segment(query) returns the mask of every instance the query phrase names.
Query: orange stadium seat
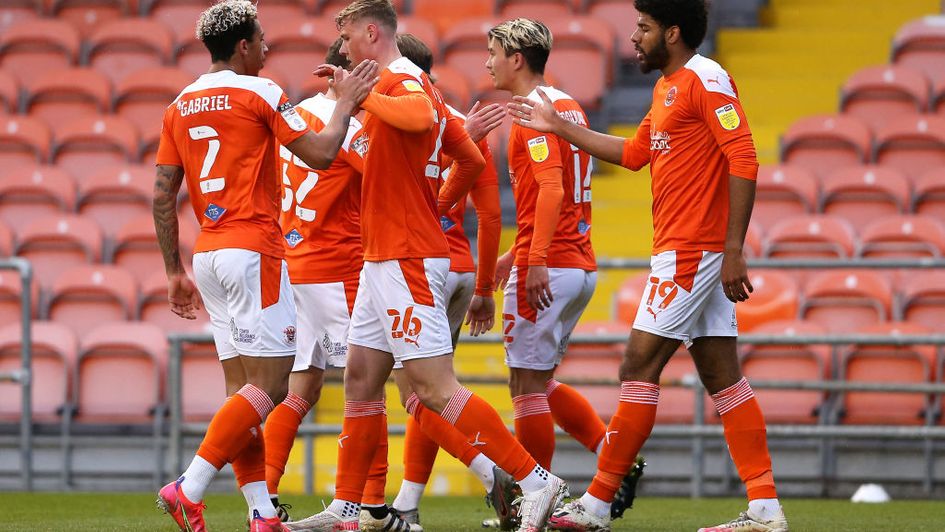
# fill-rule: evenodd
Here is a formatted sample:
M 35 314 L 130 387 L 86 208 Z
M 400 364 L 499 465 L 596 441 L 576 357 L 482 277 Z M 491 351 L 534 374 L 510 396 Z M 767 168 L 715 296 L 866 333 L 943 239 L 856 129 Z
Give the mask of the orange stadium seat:
M 4 224 L 0 222 L 0 257 L 9 257 L 13 255 L 14 243 L 14 234 L 12 230 Z
M 333 20 L 337 13 L 350 4 L 350 0 L 314 0 L 316 6 L 316 12 L 323 17 L 327 17 Z M 398 14 L 404 14 L 406 9 L 406 0 L 391 0 Z M 305 0 L 308 1 L 314 1 L 312 0 Z
M 2 34 L 11 27 L 15 25 L 20 25 L 36 19 L 42 15 L 42 10 L 43 0 L 6 0 L 0 7 L 0 34 Z
M 47 161 L 50 154 L 52 139 L 48 126 L 40 120 L 21 116 L 0 116 L 0 169 L 1 175 L 18 167 L 32 167 L 36 164 Z
M 163 23 L 147 19 L 133 18 L 115 20 L 97 27 L 88 39 L 86 58 L 88 65 L 105 74 L 115 83 L 144 68 L 160 67 L 168 63 L 172 55 L 173 43 L 173 35 Z
M 860 345 L 854 347 L 843 357 L 841 377 L 848 381 L 917 384 L 934 382 L 935 350 L 932 346 L 871 346 Z M 927 409 L 931 407 L 929 395 L 912 393 L 846 392 L 843 396 L 840 421 L 845 424 L 918 425 L 925 425 Z M 922 326 L 910 323 L 889 323 L 862 328 L 857 333 L 892 335 L 930 334 L 929 330 Z
M 200 344 L 184 343 L 182 347 L 181 366 L 182 375 L 181 384 L 182 416 L 186 422 L 208 422 L 221 406 L 226 396 L 226 385 L 223 370 L 214 344 Z
M 209 317 L 204 307 L 198 311 L 198 320 L 186 320 L 171 312 L 168 303 L 168 288 L 166 274 L 162 265 L 158 264 L 153 266 L 149 273 L 145 275 L 140 287 L 140 296 L 136 316 L 142 321 L 156 325 L 166 332 L 194 332 L 206 330 L 209 326 Z
M 547 70 L 558 80 L 558 86 L 576 100 L 587 110 L 596 110 L 600 108 L 608 84 L 613 81 L 614 67 L 615 36 L 611 26 L 593 17 L 573 16 L 557 18 L 546 17 L 545 21 L 554 36 L 554 53 L 548 59 Z
M 412 14 L 416 17 L 421 17 L 433 23 L 440 34 L 445 33 L 451 26 L 464 19 L 491 16 L 493 12 L 492 2 L 486 1 L 452 0 L 412 0 Z
M 632 3 L 624 0 L 588 0 L 587 7 L 587 14 L 610 25 L 617 40 L 617 52 L 621 60 L 636 62 L 636 52 L 633 44 L 629 37 L 635 30 L 639 15 Z
M 923 72 L 904 66 L 885 65 L 863 69 L 850 76 L 841 90 L 841 111 L 860 119 L 875 131 L 891 119 L 906 114 L 921 113 L 927 110 L 930 97 L 930 82 Z
M 22 282 L 18 272 L 11 270 L 0 270 L 0 323 L 13 323 L 21 320 L 22 316 Z M 34 320 L 39 317 L 40 299 L 39 286 L 34 276 L 30 284 L 31 306 L 31 315 Z
M 0 113 L 4 112 L 12 114 L 18 112 L 19 106 L 19 99 L 20 85 L 17 79 L 9 72 L 4 70 L 0 70 Z
M 924 71 L 934 82 L 945 77 L 945 23 L 942 16 L 930 16 L 906 24 L 897 32 L 892 44 L 892 60 L 897 65 L 909 66 Z
M 75 26 L 83 37 L 87 37 L 99 27 L 123 16 L 137 14 L 137 2 L 132 3 L 127 0 L 51 0 L 51 11 L 56 18 L 66 21 Z
M 762 229 L 760 224 L 757 221 L 751 220 L 747 229 L 744 244 L 744 251 L 748 257 L 760 257 L 762 253 Z
M 945 77 L 942 77 L 933 84 L 932 94 L 929 109 L 930 112 L 940 115 L 945 115 Z
M 139 70 L 126 77 L 117 85 L 115 100 L 115 113 L 133 123 L 141 132 L 160 129 L 164 111 L 175 99 L 182 89 L 195 80 L 194 76 L 183 70 L 171 67 L 158 67 Z
M 945 168 L 940 167 L 934 168 L 922 174 L 916 179 L 913 197 L 914 199 L 913 209 L 916 214 L 930 215 L 937 218 L 940 222 L 945 223 Z
M 57 217 L 48 217 L 34 221 L 19 233 L 16 254 L 21 257 L 30 260 L 34 269 L 34 275 L 42 288 L 51 287 L 56 278 L 64 272 L 79 266 L 101 261 L 103 244 L 101 231 L 95 221 L 72 215 L 62 215 Z
M 470 18 L 457 23 L 444 35 L 441 41 L 443 49 L 443 63 L 464 74 L 472 87 L 478 87 L 483 76 L 487 73 L 485 65 L 488 58 L 486 33 L 501 20 L 493 17 L 483 17 L 481 18 Z
M 50 19 L 37 19 L 23 22 L 9 28 L 0 35 L 0 68 L 13 74 L 22 84 L 27 85 L 45 74 L 71 67 L 78 62 L 80 47 L 80 37 L 78 31 L 66 22 Z
M 113 116 L 92 116 L 71 121 L 56 130 L 56 146 L 53 157 L 54 162 L 73 174 L 79 183 L 102 167 L 112 164 L 122 164 L 136 160 L 139 146 L 139 135 L 134 125 L 121 117 Z
M 408 33 L 413 35 L 419 39 L 428 46 L 433 54 L 434 64 L 441 58 L 439 33 L 434 23 L 421 17 L 411 16 L 398 16 L 398 33 Z M 333 37 L 337 37 L 337 31 L 336 31 Z
M 802 215 L 788 218 L 775 224 L 768 230 L 763 254 L 767 257 L 778 258 L 815 257 L 840 258 L 852 257 L 855 249 L 854 229 L 846 220 L 828 215 Z
M 23 166 L 6 171 L 0 179 L 0 218 L 12 229 L 19 230 L 37 219 L 55 217 L 61 214 L 74 211 L 76 196 L 76 186 L 72 177 L 60 169 L 50 166 Z
M 799 293 L 796 280 L 786 273 L 773 270 L 752 270 L 750 274 L 750 281 L 754 289 L 748 300 L 737 305 L 736 310 L 739 331 L 752 331 L 766 323 L 779 320 L 791 320 L 797 317 Z
M 162 330 L 150 324 L 130 322 L 105 322 L 80 336 L 80 350 L 77 362 L 74 389 L 74 403 L 77 415 L 75 420 L 88 422 L 145 424 L 151 421 L 163 399 L 163 377 L 167 359 L 167 342 Z
M 107 77 L 95 70 L 87 68 L 64 68 L 49 72 L 26 86 L 27 91 L 26 110 L 30 116 L 41 119 L 55 131 L 60 125 L 78 118 L 110 112 L 111 106 L 111 84 Z
M 553 17 L 574 15 L 582 0 L 496 0 L 496 9 L 502 19 L 509 19 L 521 17 L 536 19 L 544 22 Z
M 875 163 L 897 168 L 902 171 L 910 178 L 914 179 L 929 169 L 945 165 L 945 118 L 928 115 L 915 115 L 901 117 L 891 121 L 878 132 L 876 140 Z
M 151 213 L 155 172 L 152 165 L 121 165 L 101 167 L 80 184 L 77 205 L 77 211 L 85 217 L 95 220 L 108 238 L 114 237 L 120 227 L 132 219 L 142 217 Z
M 157 240 L 152 216 L 148 215 L 132 219 L 123 225 L 119 230 L 115 238 L 115 243 L 110 261 L 129 270 L 140 283 L 157 267 L 163 264 L 163 259 Z M 190 263 L 194 244 L 197 236 L 193 226 L 184 224 L 179 226 L 181 259 L 185 265 Z
M 471 106 L 471 92 L 468 80 L 463 73 L 445 65 L 435 66 L 432 70 L 436 86 L 442 92 L 447 103 L 451 105 L 462 113 L 466 113 Z
M 742 373 L 750 380 L 791 381 L 817 381 L 831 379 L 830 349 L 826 346 L 806 345 L 746 345 L 741 358 Z M 755 388 L 754 393 L 764 413 L 766 421 L 770 423 L 793 423 L 816 424 L 821 416 L 827 397 L 827 393 L 816 391 L 799 391 Z M 781 320 L 767 323 L 756 328 L 753 333 L 794 336 L 801 335 L 825 335 L 828 331 L 817 323 L 805 321 Z
M 812 274 L 803 291 L 800 318 L 817 322 L 832 332 L 851 332 L 860 328 L 889 320 L 892 315 L 892 291 L 889 281 L 879 273 L 866 270 L 829 270 Z
M 815 175 L 822 176 L 834 169 L 868 162 L 871 151 L 872 136 L 868 126 L 854 117 L 842 115 L 820 115 L 801 119 L 793 123 L 784 135 L 781 144 L 781 162 L 798 165 L 809 168 Z
M 155 163 L 160 140 L 160 128 L 156 129 L 153 129 L 141 131 L 142 134 L 138 160 L 140 160 L 142 164 L 153 164 Z
M 945 272 L 932 270 L 913 270 L 909 276 L 904 280 L 899 300 L 899 319 L 926 327 L 933 331 L 940 330 L 942 325 L 945 321 Z
M 779 221 L 791 216 L 810 214 L 815 212 L 819 203 L 819 184 L 811 172 L 803 167 L 787 165 L 762 165 L 759 169 L 756 184 L 755 206 L 752 215 L 752 220 L 761 223 L 763 227 L 770 227 Z
M 258 11 L 260 21 L 264 30 L 268 35 L 268 27 L 285 21 L 298 20 L 305 18 L 307 14 L 302 2 L 298 0 L 271 0 Z
M 855 227 L 860 227 L 880 217 L 906 212 L 910 206 L 910 184 L 903 174 L 895 169 L 869 165 L 848 167 L 833 171 L 823 179 L 821 211 L 825 214 L 839 217 L 848 221 Z
M 59 324 L 42 321 L 35 321 L 31 323 L 32 359 L 31 371 L 32 383 L 31 397 L 32 415 L 35 422 L 46 423 L 58 421 L 65 407 L 69 402 L 74 367 L 78 349 L 78 343 L 72 331 Z M 0 371 L 11 371 L 21 367 L 22 328 L 19 323 L 6 322 L 5 326 L 0 329 Z M 19 420 L 22 410 L 20 387 L 14 386 L 1 386 L 0 391 L 0 419 L 11 420 Z
M 67 271 L 58 277 L 53 285 L 46 316 L 51 320 L 69 327 L 79 336 L 100 323 L 108 321 L 126 321 L 133 318 L 137 299 L 137 283 L 130 273 L 119 267 L 111 265 L 96 264 L 79 267 Z
M 301 86 L 303 82 L 312 77 L 314 68 L 323 63 L 325 54 L 337 35 L 337 31 L 332 20 L 325 18 L 303 18 L 269 25 L 266 29 L 266 40 L 270 50 L 266 62 L 266 70 L 277 73 L 294 91 Z M 209 55 L 204 63 L 209 66 Z M 285 85 L 281 85 L 283 89 L 289 92 Z
M 880 218 L 865 225 L 860 234 L 860 248 L 857 254 L 862 257 L 942 257 L 945 253 L 945 227 L 937 220 L 929 216 L 913 215 L 896 215 Z
M 631 325 L 635 319 L 643 294 L 647 287 L 649 276 L 649 271 L 643 271 L 629 277 L 624 281 L 621 284 L 614 295 L 615 315 L 617 321 L 623 323 Z

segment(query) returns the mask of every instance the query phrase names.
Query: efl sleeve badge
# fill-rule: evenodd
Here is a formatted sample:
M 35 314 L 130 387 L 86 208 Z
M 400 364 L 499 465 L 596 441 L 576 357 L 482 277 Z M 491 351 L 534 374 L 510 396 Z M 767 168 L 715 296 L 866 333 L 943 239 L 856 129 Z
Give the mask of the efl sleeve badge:
M 535 162 L 540 163 L 546 160 L 549 154 L 549 147 L 545 136 L 540 136 L 528 140 L 528 146 L 531 159 Z
M 714 110 L 723 129 L 730 131 L 740 127 L 740 118 L 733 104 L 728 104 Z

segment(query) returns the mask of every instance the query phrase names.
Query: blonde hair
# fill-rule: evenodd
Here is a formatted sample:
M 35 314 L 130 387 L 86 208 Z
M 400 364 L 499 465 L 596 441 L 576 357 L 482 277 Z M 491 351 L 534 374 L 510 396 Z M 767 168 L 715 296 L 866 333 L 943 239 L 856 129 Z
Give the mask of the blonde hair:
M 222 0 L 203 12 L 197 22 L 195 34 L 198 40 L 205 41 L 207 38 L 224 34 L 243 24 L 252 23 L 257 17 L 257 7 L 248 0 Z
M 489 30 L 488 37 L 502 47 L 506 57 L 518 52 L 522 54 L 531 70 L 537 73 L 543 73 L 547 59 L 553 44 L 553 37 L 549 29 L 542 23 L 538 21 L 524 18 L 518 18 L 505 21 Z
M 371 18 L 392 31 L 396 31 L 397 25 L 397 14 L 395 8 L 390 0 L 354 0 L 337 14 L 335 18 L 335 23 L 339 28 L 347 23 L 359 20 L 363 18 Z

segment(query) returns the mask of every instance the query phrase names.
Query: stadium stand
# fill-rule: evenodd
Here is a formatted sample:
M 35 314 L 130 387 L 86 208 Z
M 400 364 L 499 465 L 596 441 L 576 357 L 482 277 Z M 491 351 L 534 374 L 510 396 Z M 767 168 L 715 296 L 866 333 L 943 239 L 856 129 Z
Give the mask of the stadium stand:
M 467 0 L 412 0 L 413 16 L 428 20 L 435 25 L 439 34 L 443 34 L 458 20 L 469 18 L 486 17 L 493 14 L 493 6 L 488 2 L 471 2 Z
M 74 212 L 76 201 L 76 188 L 74 180 L 69 174 L 54 166 L 33 165 L 27 166 L 15 167 L 5 173 L 0 182 L 0 217 L 7 226 L 15 231 L 18 231 L 37 219 L 54 217 L 60 214 Z
M 909 23 L 902 27 L 895 36 L 892 45 L 892 59 L 895 64 L 914 67 L 922 71 L 934 81 L 938 81 L 945 76 L 945 16 L 927 16 Z
M 127 163 L 136 161 L 139 147 L 139 134 L 134 125 L 125 119 L 114 115 L 91 115 L 66 122 L 57 126 L 55 133 L 55 145 L 52 156 L 53 162 L 76 177 L 79 183 L 103 166 Z
M 65 68 L 52 71 L 27 84 L 26 112 L 32 117 L 42 120 L 55 132 L 58 141 L 60 132 L 58 128 L 65 122 L 69 122 L 84 117 L 93 116 L 110 112 L 112 97 L 112 86 L 107 77 L 98 71 L 90 68 Z
M 95 172 L 80 184 L 76 211 L 81 215 L 96 221 L 107 238 L 114 238 L 119 228 L 132 219 L 145 217 L 151 213 L 151 199 L 153 195 L 154 171 L 149 165 L 117 165 L 97 167 Z
M 78 349 L 78 342 L 74 333 L 68 328 L 58 323 L 45 321 L 33 321 L 31 325 L 32 347 L 32 375 L 34 382 L 31 397 L 34 420 L 38 423 L 54 423 L 60 420 L 64 410 L 71 401 L 72 383 Z M 22 346 L 22 329 L 20 324 L 15 321 L 8 321 L 0 330 L 0 371 L 15 369 L 19 366 Z M 0 388 L 0 420 L 19 420 L 22 412 L 21 395 L 16 387 L 4 386 Z
M 8 324 L 13 324 L 21 321 L 22 315 L 21 294 L 22 296 L 22 281 L 18 274 L 13 271 L 4 270 L 0 272 L 0 322 Z M 35 279 L 31 283 L 31 301 L 34 302 L 31 309 L 31 315 L 34 320 L 39 318 L 39 305 L 35 303 L 39 301 L 39 286 Z M 9 248 L 4 250 L 7 255 L 9 252 Z
M 868 127 L 858 119 L 843 115 L 821 115 L 802 119 L 794 123 L 785 133 L 782 141 L 781 154 L 781 162 L 803 166 L 821 177 L 835 169 L 868 162 L 871 155 L 872 136 Z
M 0 164 L 8 171 L 21 167 L 31 167 L 38 163 L 42 163 L 48 160 L 52 145 L 52 136 L 48 127 L 42 121 L 28 117 L 18 116 L 0 116 Z
M 137 70 L 116 84 L 114 104 L 114 113 L 128 120 L 141 132 L 152 132 L 160 129 L 164 111 L 169 103 L 173 101 L 183 88 L 193 82 L 193 76 L 182 69 L 171 67 L 157 67 Z
M 204 307 L 197 312 L 198 316 L 197 320 L 185 320 L 167 310 L 167 278 L 163 267 L 153 267 L 151 271 L 144 275 L 140 285 L 140 294 L 135 313 L 135 319 L 158 326 L 167 333 L 176 332 L 203 332 L 209 329 L 209 317 Z
M 882 217 L 900 214 L 909 209 L 911 194 L 909 182 L 901 172 L 891 168 L 871 166 L 856 166 L 838 169 L 825 176 L 822 182 L 822 195 L 820 211 L 827 215 L 836 216 L 850 222 L 852 226 L 861 228 L 867 223 Z
M 893 295 L 889 280 L 880 274 L 866 270 L 832 270 L 813 274 L 804 287 L 799 312 L 802 319 L 819 323 L 831 333 L 852 332 L 867 326 L 887 321 L 891 318 Z
M 754 289 L 749 300 L 737 305 L 736 312 L 740 331 L 750 332 L 754 331 L 764 324 L 770 322 L 793 319 L 797 316 L 798 310 L 799 291 L 796 280 L 786 272 L 774 270 L 752 270 L 750 274 L 750 281 Z
M 48 3 L 52 13 L 56 18 L 71 23 L 83 37 L 87 37 L 96 31 L 99 26 L 124 16 L 129 15 L 137 11 L 137 6 L 135 0 L 54 0 Z
M 504 19 L 523 17 L 535 18 L 537 13 L 542 15 L 538 18 L 544 22 L 553 17 L 565 17 L 573 15 L 579 8 L 582 2 L 578 0 L 496 0 L 496 9 L 499 16 Z
M 41 0 L 9 0 L 0 5 L 0 33 L 4 33 L 11 27 L 15 25 L 20 25 L 31 20 L 38 18 L 42 15 L 42 5 Z
M 865 226 L 860 235 L 860 245 L 857 254 L 862 257 L 895 257 L 899 258 L 910 257 L 932 257 L 937 258 L 945 256 L 945 229 L 939 221 L 931 217 L 918 215 L 900 215 L 879 218 Z
M 843 113 L 857 117 L 876 131 L 885 123 L 898 116 L 925 112 L 928 108 L 931 88 L 928 79 L 923 72 L 905 66 L 879 66 L 860 70 L 848 79 L 842 88 L 840 108 Z
M 902 171 L 910 178 L 914 178 L 931 168 L 945 166 L 945 119 L 931 115 L 900 116 L 889 122 L 877 132 L 874 161 L 878 164 L 889 166 Z
M 28 85 L 39 77 L 78 64 L 80 48 L 80 37 L 78 31 L 66 22 L 45 18 L 23 22 L 9 28 L 0 35 L 0 68 L 12 74 L 23 84 Z
M 105 74 L 114 84 L 141 69 L 159 67 L 167 64 L 172 54 L 173 38 L 171 31 L 161 22 L 145 19 L 130 18 L 114 20 L 106 24 L 98 25 L 87 40 L 83 63 Z
M 44 314 L 49 320 L 68 326 L 78 335 L 82 335 L 100 323 L 128 321 L 133 319 L 138 290 L 137 283 L 130 273 L 122 268 L 113 265 L 97 264 L 71 269 L 62 273 L 53 284 L 46 310 Z
M 97 223 L 92 220 L 70 214 L 38 219 L 25 227 L 17 236 L 16 255 L 30 260 L 34 269 L 34 274 L 41 288 L 50 288 L 57 277 L 68 271 L 87 264 L 101 262 L 103 245 L 103 237 Z
M 756 186 L 755 206 L 752 215 L 752 222 L 757 223 L 764 227 L 771 227 L 778 221 L 790 216 L 810 214 L 816 212 L 819 206 L 819 183 L 809 170 L 799 166 L 785 165 L 762 165 L 759 169 Z
M 819 257 L 837 258 L 852 257 L 855 250 L 855 236 L 853 227 L 845 220 L 833 216 L 816 214 L 789 217 L 773 225 L 767 232 L 763 255 L 772 258 L 804 257 L 808 258 Z
M 19 102 L 20 84 L 12 74 L 5 70 L 0 70 L 0 112 L 5 111 L 8 115 L 19 111 Z
M 153 270 L 156 265 L 164 264 L 155 232 L 153 219 L 150 214 L 130 219 L 117 232 L 112 250 L 109 254 L 110 262 L 123 267 L 132 273 L 139 282 L 143 281 Z M 180 242 L 181 258 L 184 264 L 190 264 L 193 251 L 193 246 L 196 239 L 196 233 L 191 225 L 181 225 L 180 230 Z
M 913 211 L 917 214 L 926 214 L 937 218 L 940 222 L 945 223 L 945 168 L 933 168 L 916 177 L 913 198 Z

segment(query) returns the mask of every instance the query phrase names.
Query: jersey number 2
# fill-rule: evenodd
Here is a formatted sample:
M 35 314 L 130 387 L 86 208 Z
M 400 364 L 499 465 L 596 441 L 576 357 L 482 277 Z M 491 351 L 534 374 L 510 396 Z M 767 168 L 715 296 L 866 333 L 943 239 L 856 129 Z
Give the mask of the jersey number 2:
M 208 178 L 210 172 L 219 152 L 220 146 L 219 134 L 215 129 L 209 126 L 196 126 L 188 129 L 190 138 L 195 141 L 208 140 L 208 149 L 199 175 L 201 192 L 205 194 L 222 190 L 225 188 L 225 177 Z

